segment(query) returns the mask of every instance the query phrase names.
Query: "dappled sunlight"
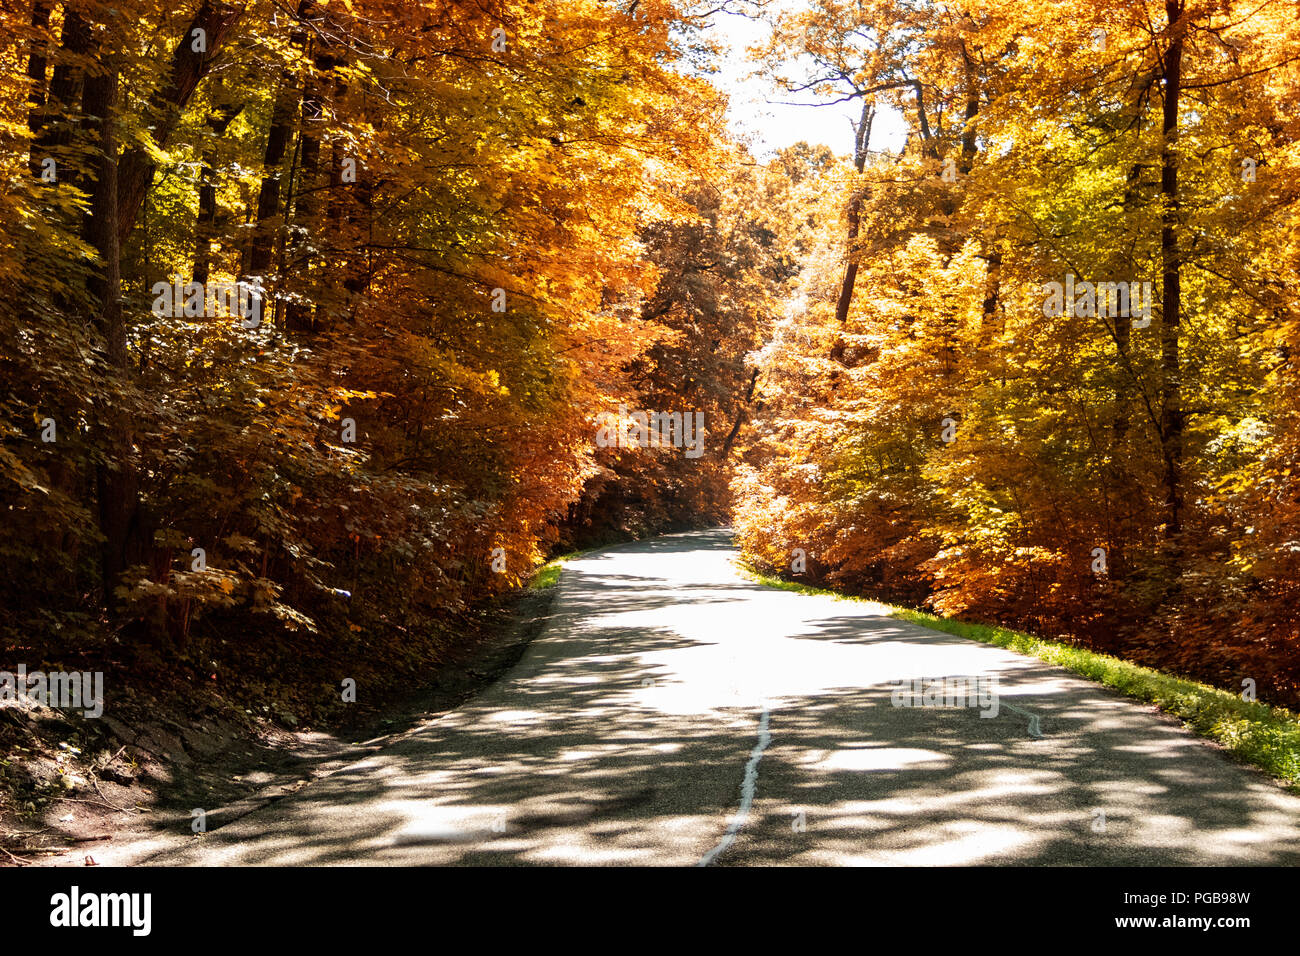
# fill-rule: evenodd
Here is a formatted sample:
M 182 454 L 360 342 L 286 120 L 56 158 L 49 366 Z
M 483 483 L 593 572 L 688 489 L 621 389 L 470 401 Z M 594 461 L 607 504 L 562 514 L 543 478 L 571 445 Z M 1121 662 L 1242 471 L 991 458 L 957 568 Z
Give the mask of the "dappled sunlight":
M 943 764 L 951 762 L 951 757 L 941 753 L 914 748 L 898 748 L 863 746 L 831 751 L 819 751 L 809 755 L 810 759 L 803 764 L 805 769 L 813 771 L 868 771 L 901 769 L 910 765 L 937 763 Z
M 754 773 L 754 801 L 718 865 L 769 863 L 884 865 L 1293 863 L 1300 860 L 1297 800 L 1229 762 L 1167 718 L 1031 658 L 885 618 L 868 606 L 765 588 L 738 576 L 725 534 L 695 533 L 614 548 L 573 562 L 562 578 L 550 626 L 506 677 L 457 711 L 431 721 L 386 749 L 167 857 L 167 862 L 294 863 L 694 865 L 716 848 L 738 811 L 747 765 Z M 987 717 L 975 706 L 893 707 L 890 686 L 900 678 L 978 675 L 996 679 L 1002 705 Z M 770 743 L 755 756 L 760 714 L 767 712 Z

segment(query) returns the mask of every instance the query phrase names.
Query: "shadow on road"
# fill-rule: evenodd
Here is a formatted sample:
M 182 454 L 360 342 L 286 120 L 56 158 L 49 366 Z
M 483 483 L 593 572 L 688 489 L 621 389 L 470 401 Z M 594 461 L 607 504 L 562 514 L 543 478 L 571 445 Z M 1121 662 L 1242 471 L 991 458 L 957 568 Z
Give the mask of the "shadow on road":
M 771 741 L 758 766 L 757 795 L 736 841 L 718 864 L 1065 864 L 1118 865 L 1297 864 L 1297 801 L 1254 772 L 1235 765 L 1167 717 L 1029 658 L 881 616 L 874 606 L 763 588 L 735 573 L 727 534 L 710 531 L 621 546 L 577 559 L 564 572 L 552 626 L 506 677 L 479 697 L 386 750 L 157 860 L 170 863 L 293 864 L 693 864 L 715 845 L 737 810 L 744 767 L 754 746 L 759 713 L 769 711 Z M 897 707 L 891 701 L 892 681 L 973 675 L 997 681 L 1000 705 L 994 718 L 973 707 Z

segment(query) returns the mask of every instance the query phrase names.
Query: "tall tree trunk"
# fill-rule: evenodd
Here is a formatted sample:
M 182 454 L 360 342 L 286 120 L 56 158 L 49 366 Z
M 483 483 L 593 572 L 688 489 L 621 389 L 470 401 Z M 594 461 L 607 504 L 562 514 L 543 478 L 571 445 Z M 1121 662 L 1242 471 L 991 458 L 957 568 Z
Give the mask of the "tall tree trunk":
M 860 227 L 861 194 L 855 192 L 850 202 L 848 213 L 849 227 L 848 239 L 849 257 L 837 302 L 836 311 L 837 322 L 842 328 L 847 321 L 858 270 L 856 243 Z M 854 165 L 858 173 L 863 173 L 868 153 L 874 110 L 868 97 L 864 95 L 862 113 L 856 129 Z M 922 84 L 917 79 L 890 84 L 895 87 L 904 83 L 914 89 L 917 101 L 917 109 L 925 153 L 933 158 L 938 157 L 933 145 L 924 105 Z M 832 350 L 832 357 L 838 361 L 843 358 L 844 346 L 841 338 Z
M 937 149 L 934 144 L 925 108 L 923 93 L 923 86 L 919 80 L 913 80 L 909 82 L 916 94 L 916 106 L 919 126 L 922 138 L 922 145 L 923 154 L 933 159 L 938 159 Z
M 1180 280 L 1178 165 L 1177 149 L 1179 132 L 1178 119 L 1185 26 L 1183 20 L 1185 0 L 1166 0 L 1170 43 L 1164 57 L 1161 195 L 1161 251 L 1162 273 L 1161 359 L 1163 375 L 1160 428 L 1168 513 L 1164 537 L 1174 543 L 1181 536 L 1183 523 L 1182 479 L 1184 424 L 1180 356 L 1181 285 Z
M 83 104 L 87 131 L 96 134 L 96 171 L 89 212 L 85 220 L 84 237 L 96 250 L 100 264 L 87 285 L 97 309 L 96 324 L 104 342 L 111 370 L 119 376 L 129 375 L 125 316 L 122 309 L 121 292 L 118 187 L 118 161 L 115 122 L 118 80 L 116 66 L 95 71 L 86 77 Z M 123 409 L 111 405 L 106 412 L 106 460 L 97 466 L 97 480 L 100 530 L 104 536 L 102 578 L 106 603 L 111 605 L 113 588 L 131 560 L 131 531 L 137 509 L 138 478 L 133 459 L 130 418 Z
M 220 104 L 205 119 L 210 138 L 202 151 L 198 210 L 195 226 L 195 260 L 193 274 L 193 282 L 204 284 L 208 281 L 211 258 L 211 245 L 216 232 L 217 206 L 217 186 L 215 170 L 216 143 L 243 108 L 243 104 Z
M 322 200 L 321 191 L 335 182 L 336 171 L 332 163 L 327 175 L 322 174 L 320 130 L 324 114 L 327 88 L 340 61 L 323 42 L 312 58 L 314 73 L 305 80 L 301 110 L 302 126 L 300 137 L 300 185 L 296 190 L 294 221 L 298 238 L 292 253 L 291 273 L 304 279 L 303 295 L 289 303 L 286 314 L 286 329 L 300 333 L 312 333 L 318 330 L 319 309 L 313 301 L 302 300 L 315 298 L 314 279 L 317 273 L 315 248 L 320 241 Z
M 146 125 L 158 147 L 164 145 L 177 125 L 199 82 L 208 71 L 215 54 L 230 35 L 245 12 L 245 6 L 211 0 L 205 0 L 173 52 L 168 78 L 151 97 L 145 111 Z M 119 240 L 124 242 L 134 224 L 151 183 L 156 164 L 144 146 L 136 145 L 125 151 L 121 159 L 119 173 L 118 222 Z M 196 49 L 199 29 L 203 31 L 205 50 Z
M 749 413 L 749 407 L 752 401 L 759 373 L 757 368 L 752 371 L 742 404 L 737 413 L 732 427 L 725 440 L 722 452 L 723 459 L 727 458 L 743 424 Z
M 1000 309 L 1000 284 L 1003 256 L 998 246 L 1002 238 L 996 228 L 988 244 L 988 249 L 984 256 L 987 266 L 985 285 L 985 293 L 983 298 L 978 340 L 981 348 L 987 346 L 992 337 L 995 320 Z
M 263 158 L 263 173 L 258 195 L 254 227 L 242 270 L 246 277 L 267 277 L 273 260 L 277 234 L 275 219 L 280 214 L 282 166 L 294 127 L 294 115 L 298 108 L 299 92 L 287 76 L 282 81 L 275 98 Z M 314 0 L 300 0 L 296 16 L 298 24 L 290 33 L 290 43 L 296 49 L 306 49 L 308 32 L 300 24 L 311 12 Z
M 1122 580 L 1128 573 L 1127 543 L 1131 537 L 1129 531 L 1133 502 L 1140 499 L 1140 490 L 1129 466 L 1127 445 L 1131 428 L 1131 411 L 1132 389 L 1141 385 L 1133 371 L 1131 348 L 1132 329 L 1130 316 L 1120 316 L 1115 319 L 1114 336 L 1121 375 L 1117 377 L 1112 395 L 1114 408 L 1111 442 L 1111 498 L 1119 508 L 1129 508 L 1129 513 L 1116 515 L 1108 508 L 1110 519 L 1107 560 L 1108 576 L 1115 581 Z M 1122 204 L 1126 217 L 1138 202 L 1142 167 L 1135 163 L 1129 168 Z M 1123 261 L 1123 269 L 1117 267 L 1112 278 L 1128 280 L 1135 278 L 1134 263 L 1130 256 Z
M 842 327 L 847 321 L 858 269 L 856 244 L 860 228 L 860 214 L 862 199 L 860 192 L 856 190 L 850 200 L 848 211 L 848 260 L 837 301 L 836 312 L 837 323 Z M 855 169 L 860 175 L 864 170 L 868 153 L 871 130 L 875 110 L 865 96 L 862 111 L 856 130 L 854 163 Z M 835 346 L 841 356 L 843 351 L 842 341 Z
M 246 275 L 266 277 L 272 261 L 276 235 L 273 223 L 280 211 L 280 198 L 281 168 L 292 132 L 293 114 L 297 96 L 290 83 L 285 82 L 276 95 L 263 161 L 263 174 L 258 195 L 254 228 L 244 271 Z
M 61 49 L 41 108 L 29 113 L 28 124 L 33 134 L 30 159 L 33 170 L 39 170 L 44 159 L 48 157 L 56 159 L 58 182 L 64 186 L 76 185 L 80 171 L 76 163 L 69 162 L 63 150 L 71 143 L 75 126 L 75 107 L 82 92 L 83 70 L 81 63 L 94 49 L 94 40 L 90 25 L 73 6 L 65 6 L 60 42 Z
M 33 5 L 31 20 L 33 35 L 28 59 L 27 74 L 30 83 L 28 123 L 28 127 L 33 136 L 33 145 L 42 128 L 42 119 L 46 102 L 47 42 L 44 37 L 49 25 L 52 5 L 44 0 L 37 0 Z M 41 166 L 40 159 L 33 150 L 29 158 L 31 171 L 38 175 Z
M 986 263 L 985 293 L 983 298 L 978 340 L 981 354 L 991 339 L 994 321 L 1000 308 L 1001 269 L 1003 264 L 1003 257 L 999 247 L 1001 236 L 1000 231 L 996 225 L 990 238 L 981 237 L 983 257 Z M 961 139 L 962 146 L 959 172 L 963 175 L 968 175 L 973 171 L 978 150 L 976 123 L 980 108 L 980 93 L 979 78 L 973 60 L 962 42 L 961 49 L 964 67 L 965 99 L 964 124 Z
M 965 121 L 961 138 L 962 147 L 959 171 L 966 176 L 972 171 L 977 150 L 977 141 L 975 120 L 979 112 L 979 88 L 977 84 L 974 64 L 963 42 L 961 46 L 963 59 L 966 100 L 964 117 Z

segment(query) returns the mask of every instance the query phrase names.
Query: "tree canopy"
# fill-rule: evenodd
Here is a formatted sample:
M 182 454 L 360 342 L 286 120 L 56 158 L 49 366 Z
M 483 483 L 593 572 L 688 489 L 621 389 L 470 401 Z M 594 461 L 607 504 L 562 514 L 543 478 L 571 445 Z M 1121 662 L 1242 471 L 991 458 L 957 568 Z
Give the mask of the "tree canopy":
M 0 601 L 5 655 L 184 671 L 190 681 L 240 681 L 250 660 L 266 665 L 305 712 L 328 711 L 338 673 L 424 673 L 487 599 L 519 586 L 558 548 L 733 521 L 746 558 L 756 565 L 950 614 L 1016 625 L 1236 688 L 1248 677 L 1277 703 L 1300 703 L 1300 370 L 1300 217 L 1300 27 L 1292 3 L 1179 0 L 1093 4 L 812 0 L 802 5 L 676 0 L 191 0 L 23 0 L 0 9 L 0 155 L 6 187 L 0 202 Z M 806 102 L 861 104 L 853 156 L 805 143 L 759 158 L 727 132 L 727 99 L 709 79 L 712 22 L 740 13 L 766 20 L 771 35 L 751 52 L 754 68 Z M 871 131 L 887 111 L 907 126 L 902 148 L 875 149 Z M 623 438 L 642 416 L 666 441 L 598 441 L 610 414 Z M 683 453 L 697 415 L 701 455 Z

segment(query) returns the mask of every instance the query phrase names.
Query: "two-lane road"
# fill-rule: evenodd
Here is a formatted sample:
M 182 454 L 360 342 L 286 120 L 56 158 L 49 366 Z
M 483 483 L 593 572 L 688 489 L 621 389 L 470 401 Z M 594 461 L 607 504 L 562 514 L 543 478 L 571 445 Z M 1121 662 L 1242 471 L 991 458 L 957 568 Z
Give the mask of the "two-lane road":
M 713 864 L 1300 864 L 1300 802 L 1150 709 L 1027 657 L 887 618 L 880 607 L 764 588 L 740 576 L 725 532 L 670 536 L 592 553 L 570 563 L 562 576 L 551 623 L 509 674 L 478 697 L 376 754 L 211 833 L 143 861 L 166 864 Z M 997 680 L 998 716 L 982 718 L 979 707 L 894 707 L 892 685 L 899 679 L 957 677 Z

